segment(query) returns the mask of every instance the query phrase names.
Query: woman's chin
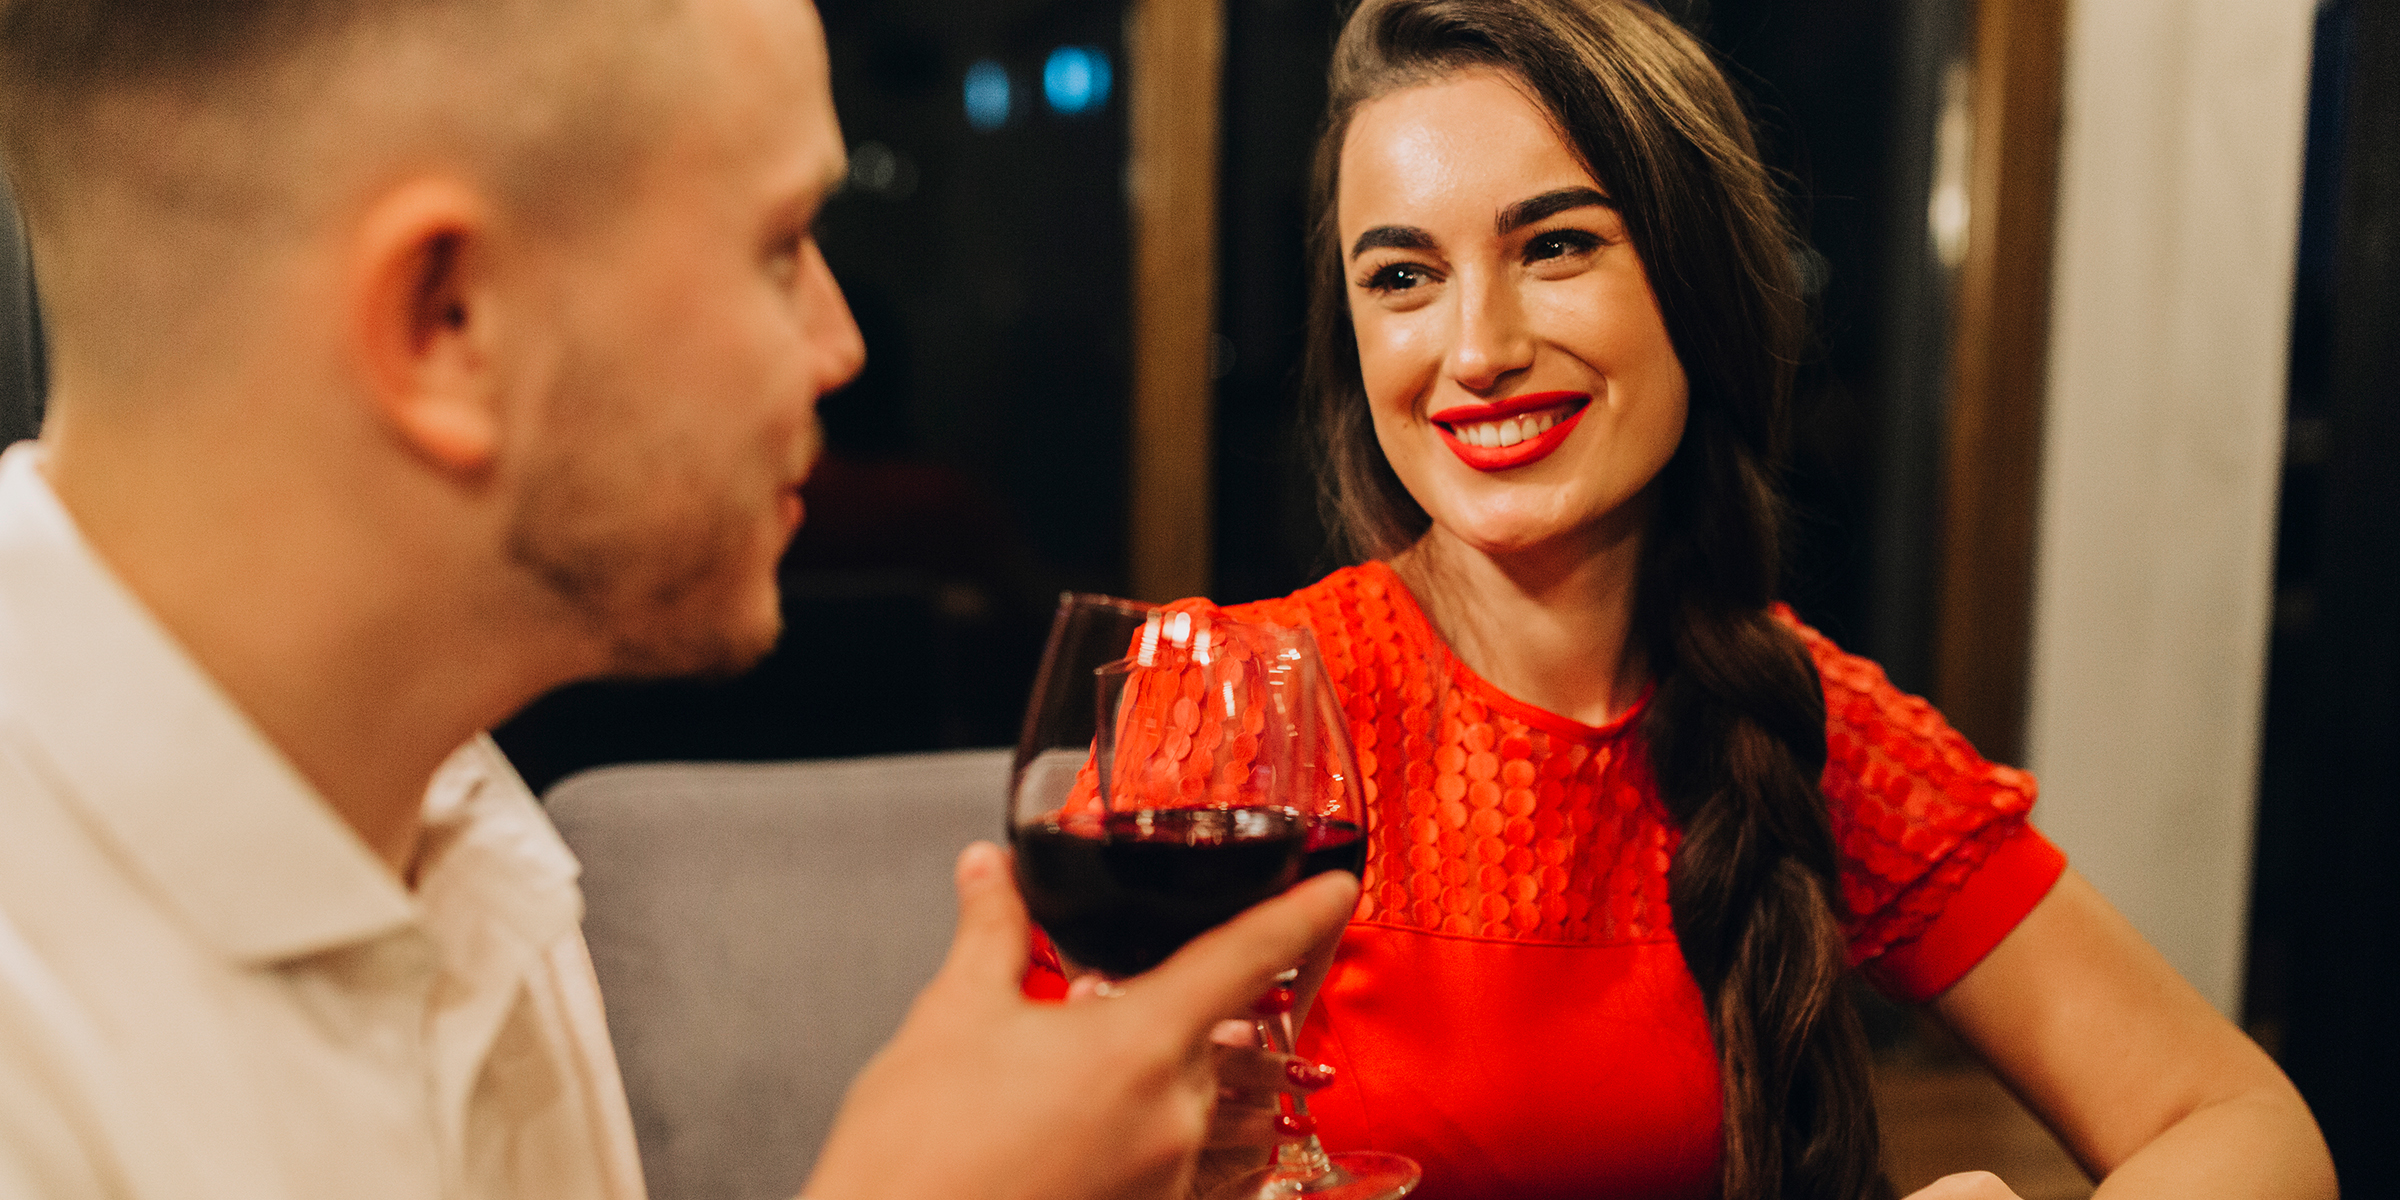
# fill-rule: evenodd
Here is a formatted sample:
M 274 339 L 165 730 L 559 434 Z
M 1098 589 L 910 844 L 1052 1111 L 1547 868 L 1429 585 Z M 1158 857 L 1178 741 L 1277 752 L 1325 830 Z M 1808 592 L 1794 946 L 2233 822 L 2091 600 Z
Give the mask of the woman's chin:
M 1468 554 L 1500 564 L 1570 566 L 1611 555 L 1621 539 L 1616 534 L 1629 523 L 1613 519 L 1621 514 L 1613 513 L 1575 521 L 1546 514 L 1489 513 L 1447 522 L 1438 518 L 1426 541 L 1426 548 L 1436 555 Z
M 1555 553 L 1576 542 L 1572 528 L 1562 528 L 1558 523 L 1502 519 L 1451 523 L 1437 522 L 1434 531 L 1439 541 L 1448 543 L 1446 551 L 1464 552 L 1495 560 L 1507 560 Z

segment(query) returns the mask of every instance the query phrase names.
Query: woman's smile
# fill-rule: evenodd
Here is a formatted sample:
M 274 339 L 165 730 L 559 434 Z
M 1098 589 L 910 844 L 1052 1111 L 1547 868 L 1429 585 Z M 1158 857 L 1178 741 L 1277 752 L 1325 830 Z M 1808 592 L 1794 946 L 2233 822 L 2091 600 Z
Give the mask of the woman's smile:
M 1540 461 L 1566 442 L 1592 400 L 1588 393 L 1555 391 L 1528 394 L 1487 404 L 1475 403 L 1450 406 L 1428 417 L 1447 446 L 1467 465 L 1481 471 L 1506 470 Z

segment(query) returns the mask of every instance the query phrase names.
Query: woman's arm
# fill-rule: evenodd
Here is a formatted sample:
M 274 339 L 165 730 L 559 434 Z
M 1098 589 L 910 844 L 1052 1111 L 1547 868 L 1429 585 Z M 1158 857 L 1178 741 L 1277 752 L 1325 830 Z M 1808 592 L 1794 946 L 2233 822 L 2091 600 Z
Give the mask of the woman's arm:
M 2101 1186 L 2096 1197 L 2334 1197 L 2337 1189 L 2330 1156 L 2313 1118 L 2296 1089 L 2261 1049 L 2207 1003 L 2089 883 L 2071 870 L 1986 958 L 1934 1001 L 1934 1009 L 2052 1129 Z

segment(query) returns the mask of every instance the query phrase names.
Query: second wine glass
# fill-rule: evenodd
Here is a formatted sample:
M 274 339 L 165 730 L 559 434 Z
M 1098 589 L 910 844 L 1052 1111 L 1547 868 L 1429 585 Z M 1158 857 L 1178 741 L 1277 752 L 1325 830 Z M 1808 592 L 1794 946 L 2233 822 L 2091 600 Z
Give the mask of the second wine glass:
M 1336 869 L 1362 875 L 1366 854 L 1367 803 L 1345 717 L 1327 677 L 1313 636 L 1307 629 L 1290 629 L 1276 636 L 1276 651 L 1284 660 L 1274 712 L 1287 725 L 1296 767 L 1287 797 L 1307 823 L 1301 877 Z M 1374 1151 L 1328 1152 L 1316 1136 L 1316 1123 L 1303 1096 L 1287 1097 L 1283 1126 L 1289 1134 L 1268 1166 L 1216 1191 L 1209 1200 L 1401 1200 L 1421 1182 L 1421 1168 L 1406 1156 Z M 1254 1023 L 1262 1046 L 1284 1054 L 1296 1053 L 1293 985 L 1301 974 L 1295 969 L 1259 1003 Z

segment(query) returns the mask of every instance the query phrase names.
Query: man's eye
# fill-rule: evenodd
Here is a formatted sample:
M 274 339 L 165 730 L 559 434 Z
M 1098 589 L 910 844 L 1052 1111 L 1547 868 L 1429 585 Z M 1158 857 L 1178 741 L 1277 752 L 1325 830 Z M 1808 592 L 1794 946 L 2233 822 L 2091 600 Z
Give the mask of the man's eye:
M 1586 231 L 1569 229 L 1549 232 L 1536 237 L 1527 244 L 1525 258 L 1528 263 L 1593 252 L 1603 244 L 1602 239 Z
M 1372 272 L 1361 285 L 1369 291 L 1392 292 L 1409 290 L 1430 281 L 1429 274 L 1422 267 L 1406 263 L 1393 263 Z
M 765 268 L 771 279 L 781 286 L 789 286 L 797 277 L 802 238 L 800 234 L 796 232 L 777 239 L 768 246 L 764 261 Z

